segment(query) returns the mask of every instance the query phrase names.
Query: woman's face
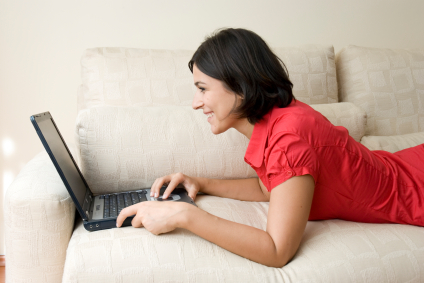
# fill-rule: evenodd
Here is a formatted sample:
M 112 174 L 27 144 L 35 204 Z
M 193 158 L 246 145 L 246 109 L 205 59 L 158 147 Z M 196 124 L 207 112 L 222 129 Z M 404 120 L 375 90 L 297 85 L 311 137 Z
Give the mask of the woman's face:
M 197 88 L 192 105 L 193 109 L 203 109 L 203 113 L 207 116 L 207 120 L 211 125 L 211 131 L 215 134 L 220 134 L 232 127 L 237 129 L 237 125 L 241 124 L 241 120 L 236 118 L 234 114 L 230 113 L 236 102 L 236 94 L 225 88 L 222 82 L 203 73 L 199 70 L 194 63 L 193 70 L 193 75 L 194 83 Z M 241 99 L 238 95 L 236 107 L 240 104 Z

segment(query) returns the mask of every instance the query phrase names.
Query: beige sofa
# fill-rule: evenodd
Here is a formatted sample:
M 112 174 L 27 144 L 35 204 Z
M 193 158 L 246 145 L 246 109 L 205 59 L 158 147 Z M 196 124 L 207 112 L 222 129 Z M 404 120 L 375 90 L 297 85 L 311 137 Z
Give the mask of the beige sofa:
M 368 224 L 334 220 L 308 222 L 300 248 L 293 260 L 283 268 L 270 268 L 235 255 L 183 229 L 178 229 L 168 234 L 155 236 L 145 230 L 129 227 L 92 232 L 85 231 L 78 216 L 74 226 L 75 208 L 48 155 L 43 151 L 26 165 L 7 191 L 5 206 L 7 259 L 6 282 L 260 282 L 424 282 L 424 228 L 397 224 Z M 242 160 L 249 140 L 232 129 L 216 137 L 212 134 L 203 114 L 190 108 L 194 87 L 187 63 L 193 51 L 149 50 L 118 48 L 88 49 L 82 57 L 82 83 L 78 95 L 79 113 L 75 128 L 76 146 L 74 153 L 92 191 L 96 194 L 149 186 L 159 176 L 180 171 L 189 175 L 216 178 L 243 178 L 255 176 L 255 172 Z M 275 49 L 288 68 L 297 99 L 309 104 L 322 113 L 334 124 L 345 126 L 354 138 L 373 150 L 381 149 L 393 152 L 424 142 L 424 50 L 401 50 L 377 49 L 349 46 L 340 51 L 336 60 L 332 46 L 309 46 Z M 220 217 L 265 230 L 268 203 L 252 203 L 201 195 L 195 200 L 199 207 Z

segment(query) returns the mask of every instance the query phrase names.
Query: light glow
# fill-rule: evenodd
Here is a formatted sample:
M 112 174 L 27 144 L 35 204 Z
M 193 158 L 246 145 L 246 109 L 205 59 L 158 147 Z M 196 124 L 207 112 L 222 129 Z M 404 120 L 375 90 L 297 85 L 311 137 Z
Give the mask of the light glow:
M 15 151 L 15 144 L 11 138 L 4 138 L 2 142 L 3 153 L 5 157 L 8 157 L 12 155 Z

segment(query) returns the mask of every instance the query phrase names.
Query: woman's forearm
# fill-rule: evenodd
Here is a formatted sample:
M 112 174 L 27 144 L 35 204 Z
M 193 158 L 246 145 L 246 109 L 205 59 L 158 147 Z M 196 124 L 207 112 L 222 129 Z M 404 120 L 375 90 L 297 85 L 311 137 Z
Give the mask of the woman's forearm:
M 259 184 L 258 178 L 239 179 L 229 180 L 214 179 L 202 178 L 196 178 L 200 185 L 200 191 L 207 194 L 222 197 L 246 201 L 269 201 L 269 197 L 264 194 Z
M 292 256 L 288 254 L 283 250 L 277 250 L 276 246 L 271 236 L 265 231 L 249 226 L 229 221 L 210 214 L 196 207 L 191 207 L 184 212 L 181 216 L 178 226 L 184 228 L 209 241 L 231 252 L 256 262 L 273 267 L 282 267 L 289 261 Z

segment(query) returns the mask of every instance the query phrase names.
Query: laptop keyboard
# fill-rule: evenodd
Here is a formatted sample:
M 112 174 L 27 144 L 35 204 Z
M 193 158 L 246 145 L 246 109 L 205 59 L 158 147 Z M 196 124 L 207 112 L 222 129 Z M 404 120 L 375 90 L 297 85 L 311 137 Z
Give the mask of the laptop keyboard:
M 114 194 L 110 194 L 101 196 L 102 199 L 104 196 L 104 218 L 117 217 L 121 211 L 124 208 L 143 201 L 147 201 L 146 192 L 148 191 L 142 190 L 134 192 L 129 192 Z

